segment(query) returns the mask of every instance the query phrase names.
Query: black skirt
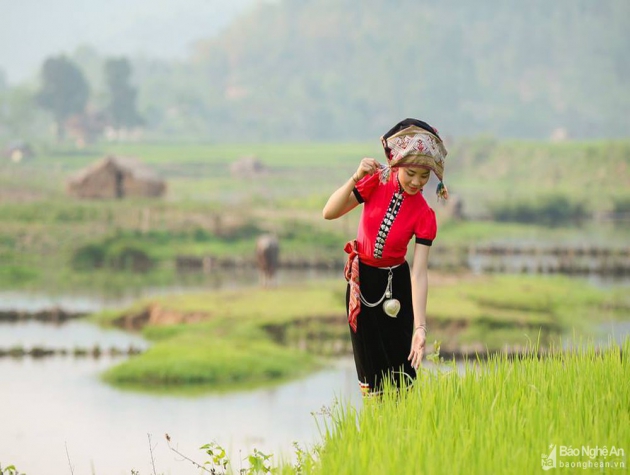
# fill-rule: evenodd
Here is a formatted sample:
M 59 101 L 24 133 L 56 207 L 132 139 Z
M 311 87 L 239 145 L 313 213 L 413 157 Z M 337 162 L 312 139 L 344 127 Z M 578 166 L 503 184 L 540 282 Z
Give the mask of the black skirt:
M 350 330 L 354 357 L 360 388 L 364 395 L 381 393 L 384 380 L 389 379 L 396 385 L 411 384 L 416 377 L 416 373 L 408 359 L 410 351 L 413 332 L 413 313 L 410 270 L 407 261 L 392 270 L 393 274 L 392 287 L 392 297 L 398 299 L 401 305 L 398 315 L 394 319 L 385 313 L 381 304 L 371 308 L 362 303 L 360 312 L 357 318 L 357 332 Z M 381 299 L 386 289 L 389 271 L 387 268 L 378 268 L 359 263 L 359 277 L 361 293 L 366 302 L 374 303 Z M 346 294 L 346 310 L 348 313 L 349 297 L 349 285 Z

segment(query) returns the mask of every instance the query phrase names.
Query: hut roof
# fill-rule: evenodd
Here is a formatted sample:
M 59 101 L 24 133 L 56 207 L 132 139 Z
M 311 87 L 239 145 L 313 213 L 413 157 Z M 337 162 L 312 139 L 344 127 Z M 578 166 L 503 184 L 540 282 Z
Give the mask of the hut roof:
M 267 171 L 267 168 L 264 164 L 258 157 L 254 156 L 246 156 L 242 157 L 235 162 L 231 164 L 230 169 L 231 173 L 234 175 L 244 174 L 249 175 L 255 175 L 263 173 Z
M 113 167 L 130 174 L 137 179 L 148 182 L 162 182 L 163 180 L 151 169 L 145 164 L 135 157 L 107 156 L 79 171 L 69 178 L 69 182 L 74 183 L 81 183 L 89 176 L 109 166 Z

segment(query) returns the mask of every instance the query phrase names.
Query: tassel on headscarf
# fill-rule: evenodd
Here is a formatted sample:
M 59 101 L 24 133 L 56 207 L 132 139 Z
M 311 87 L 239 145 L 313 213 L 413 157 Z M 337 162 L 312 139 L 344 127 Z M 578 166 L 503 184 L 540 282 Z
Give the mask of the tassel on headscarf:
M 388 182 L 391 175 L 391 166 L 387 165 L 383 165 L 380 171 L 379 170 L 380 177 L 380 179 L 379 177 L 381 183 L 384 184 Z
M 438 200 L 442 199 L 447 201 L 448 197 L 448 190 L 443 182 L 441 180 L 437 186 L 436 192 Z

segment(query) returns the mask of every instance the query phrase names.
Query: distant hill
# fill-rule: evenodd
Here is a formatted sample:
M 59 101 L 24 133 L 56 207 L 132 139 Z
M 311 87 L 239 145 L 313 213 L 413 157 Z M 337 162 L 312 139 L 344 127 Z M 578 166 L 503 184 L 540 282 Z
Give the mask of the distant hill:
M 133 82 L 138 88 L 138 105 L 147 126 L 147 139 L 167 140 L 188 138 L 227 142 L 323 140 L 327 141 L 374 140 L 400 119 L 414 115 L 430 122 L 449 138 L 483 135 L 531 139 L 582 139 L 630 137 L 630 0 L 476 0 L 361 0 L 246 0 L 124 1 L 87 3 L 76 0 L 61 0 L 50 5 L 34 0 L 0 1 L 0 92 L 6 82 L 13 83 L 15 65 L 38 70 L 44 57 L 66 53 L 81 66 L 91 86 L 90 108 L 100 110 L 108 101 L 102 66 L 107 57 L 124 55 L 133 61 Z M 29 90 L 38 88 L 33 80 Z
M 181 116 L 209 138 L 237 140 L 346 140 L 378 137 L 396 121 L 407 116 L 420 116 L 451 136 L 486 134 L 525 138 L 549 138 L 552 134 L 572 138 L 615 137 L 630 135 L 630 2 L 626 0 L 558 0 L 550 1 L 443 0 L 439 2 L 423 0 L 286 0 L 273 4 L 260 4 L 230 25 L 220 36 L 204 42 L 180 86 L 170 112 Z M 145 92 L 145 106 L 159 91 L 156 83 Z M 162 82 L 161 91 L 167 97 L 168 84 Z

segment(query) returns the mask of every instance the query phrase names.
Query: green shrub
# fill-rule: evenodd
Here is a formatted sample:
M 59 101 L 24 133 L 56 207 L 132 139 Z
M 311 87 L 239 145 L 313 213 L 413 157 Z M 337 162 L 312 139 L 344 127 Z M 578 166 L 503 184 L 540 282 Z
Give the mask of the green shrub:
M 107 250 L 105 258 L 106 265 L 113 270 L 124 271 L 145 272 L 151 269 L 155 263 L 148 253 L 141 248 L 139 244 L 132 244 L 124 242 L 111 245 Z
M 91 270 L 103 267 L 105 261 L 106 247 L 104 244 L 88 244 L 78 248 L 73 254 L 71 261 L 72 267 L 77 270 Z
M 34 280 L 38 277 L 38 271 L 32 268 L 16 265 L 4 265 L 0 267 L 0 281 L 8 281 L 14 284 L 25 283 Z
M 516 222 L 532 224 L 540 224 L 553 226 L 562 225 L 579 222 L 585 219 L 588 215 L 585 205 L 580 201 L 573 201 L 563 195 L 548 195 L 540 197 L 538 200 L 525 200 L 491 204 L 489 207 L 492 217 L 497 221 L 508 222 Z
M 622 196 L 624 197 L 614 198 L 613 213 L 621 215 L 630 215 L 630 196 Z
M 154 259 L 142 248 L 141 243 L 131 243 L 125 240 L 113 239 L 109 239 L 101 243 L 92 243 L 79 247 L 73 254 L 71 260 L 71 265 L 75 270 L 88 271 L 105 267 L 113 270 L 120 271 L 147 272 L 155 265 Z

